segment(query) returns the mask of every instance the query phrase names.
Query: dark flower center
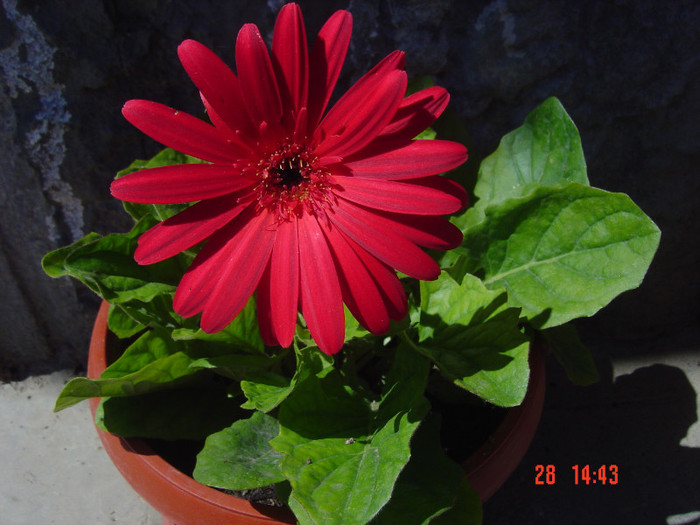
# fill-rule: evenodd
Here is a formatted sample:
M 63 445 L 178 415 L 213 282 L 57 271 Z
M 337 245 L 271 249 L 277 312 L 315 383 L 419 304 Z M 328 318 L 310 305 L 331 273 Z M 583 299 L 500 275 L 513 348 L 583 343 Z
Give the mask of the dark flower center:
M 306 180 L 308 180 L 308 176 L 304 176 L 300 167 L 298 158 L 288 159 L 279 166 L 271 168 L 270 171 L 278 180 L 274 181 L 276 185 L 282 188 L 291 188 L 300 184 Z
M 274 213 L 279 221 L 289 220 L 293 216 L 299 217 L 306 213 L 315 214 L 322 213 L 332 200 L 332 195 L 328 181 L 329 173 L 318 165 L 318 159 L 303 146 L 288 140 L 277 150 L 263 155 L 261 159 L 247 168 L 256 174 L 260 181 L 256 188 L 258 208 L 266 208 Z

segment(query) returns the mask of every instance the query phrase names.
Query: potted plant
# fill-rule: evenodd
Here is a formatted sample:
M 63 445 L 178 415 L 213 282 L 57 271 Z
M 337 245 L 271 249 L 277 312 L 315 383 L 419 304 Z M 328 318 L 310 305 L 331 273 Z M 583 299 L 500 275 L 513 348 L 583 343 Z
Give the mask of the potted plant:
M 177 48 L 180 60 L 200 92 L 207 121 L 154 102 L 131 100 L 121 110 L 129 122 L 168 147 L 149 161 L 136 161 L 118 174 L 110 189 L 136 222 L 130 233 L 91 235 L 45 256 L 42 263 L 49 276 L 75 276 L 105 300 L 94 329 L 88 377 L 70 380 L 56 402 L 57 411 L 90 398 L 107 450 L 150 459 L 154 478 L 182 478 L 195 499 L 222 507 L 221 498 L 241 501 L 204 485 L 237 492 L 267 487 L 289 511 L 264 510 L 256 503 L 235 503 L 238 523 L 296 520 L 300 523 L 479 523 L 481 503 L 497 486 L 479 481 L 483 455 L 492 456 L 504 475 L 503 454 L 521 457 L 533 433 L 542 403 L 542 360 L 537 343 L 543 340 L 577 383 L 593 382 L 597 373 L 569 321 L 592 315 L 620 293 L 639 285 L 659 243 L 658 227 L 626 196 L 590 187 L 578 132 L 557 99 L 547 99 L 481 163 L 475 182 L 459 170 L 467 158 L 466 147 L 429 129 L 448 106 L 448 92 L 437 86 L 408 87 L 402 52 L 391 53 L 328 108 L 349 43 L 352 21 L 349 12 L 337 11 L 322 28 L 309 52 L 300 7 L 287 3 L 278 14 L 270 54 L 254 24 L 244 25 L 236 42 L 236 75 L 205 46 L 188 39 Z M 183 525 L 191 501 L 178 496 L 171 509 L 154 502 L 165 517 Z M 483 415 L 492 420 L 481 453 L 459 446 L 481 432 Z M 532 398 L 534 409 L 514 409 L 500 425 L 492 407 L 519 407 Z M 503 436 L 524 427 L 528 436 L 515 446 Z M 199 514 L 196 522 L 224 523 L 233 517 Z M 176 455 L 172 442 L 194 450 L 190 457 Z M 154 451 L 192 474 L 194 481 L 155 455 Z M 453 178 L 470 187 L 476 200 L 467 207 L 467 192 Z M 129 474 L 124 473 L 135 486 L 145 474 Z

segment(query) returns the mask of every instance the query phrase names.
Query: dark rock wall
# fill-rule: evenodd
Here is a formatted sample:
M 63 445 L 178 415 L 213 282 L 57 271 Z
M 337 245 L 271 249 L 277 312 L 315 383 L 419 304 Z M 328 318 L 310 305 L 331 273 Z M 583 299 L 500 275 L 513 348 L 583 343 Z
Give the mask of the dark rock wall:
M 472 158 L 479 159 L 495 148 L 501 135 L 518 126 L 529 111 L 551 94 L 560 98 L 581 131 L 592 184 L 610 190 L 627 192 L 662 228 L 661 250 L 642 288 L 622 296 L 596 318 L 580 324 L 586 338 L 617 348 L 630 348 L 670 337 L 691 337 L 698 333 L 698 224 L 700 88 L 700 8 L 694 0 L 560 1 L 361 0 L 301 1 L 310 38 L 334 10 L 348 7 L 355 17 L 352 45 L 340 84 L 346 86 L 394 48 L 406 50 L 409 75 L 432 75 L 451 92 L 453 106 L 471 137 Z M 242 23 L 254 21 L 269 38 L 280 1 L 88 0 L 40 1 L 2 0 L 0 8 L 0 214 L 0 288 L 4 300 L 0 304 L 0 378 L 80 365 L 84 361 L 90 322 L 98 300 L 68 279 L 54 280 L 44 276 L 38 261 L 45 252 L 75 240 L 91 230 L 103 233 L 128 230 L 129 220 L 107 190 L 114 173 L 137 157 L 146 158 L 161 147 L 127 124 L 120 115 L 121 105 L 130 98 L 149 98 L 196 114 L 202 111 L 195 90 L 177 61 L 176 46 L 187 37 L 204 42 L 232 65 L 234 39 Z

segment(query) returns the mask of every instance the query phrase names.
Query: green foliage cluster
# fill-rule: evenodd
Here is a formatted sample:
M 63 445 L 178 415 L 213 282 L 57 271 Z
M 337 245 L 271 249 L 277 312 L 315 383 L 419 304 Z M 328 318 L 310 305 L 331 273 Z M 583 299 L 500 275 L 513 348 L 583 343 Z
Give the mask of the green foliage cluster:
M 182 206 L 124 205 L 137 223 L 129 234 L 90 235 L 43 258 L 44 269 L 50 276 L 74 276 L 110 303 L 109 327 L 124 342 L 125 352 L 97 379 L 77 378 L 68 383 L 55 404 L 58 411 L 89 397 L 102 397 L 96 421 L 102 428 L 122 436 L 204 440 L 193 475 L 198 482 L 235 491 L 274 484 L 301 524 L 481 523 L 480 503 L 460 467 L 444 455 L 440 442 L 440 418 L 431 407 L 426 391 L 436 376 L 502 408 L 518 405 L 525 396 L 529 377 L 528 354 L 533 338 L 543 335 L 573 382 L 587 384 L 597 380 L 595 366 L 568 321 L 593 314 L 622 292 L 639 286 L 658 246 L 660 230 L 627 196 L 589 187 L 579 133 L 557 99 L 551 98 L 533 111 L 519 128 L 505 136 L 497 150 L 481 163 L 474 191 L 476 203 L 452 221 L 464 231 L 463 245 L 439 257 L 443 272 L 437 281 L 406 284 L 410 303 L 410 318 L 395 324 L 385 338 L 370 335 L 346 312 L 346 346 L 334 359 L 319 352 L 300 318 L 292 349 L 265 348 L 258 331 L 253 297 L 240 315 L 222 332 L 211 335 L 199 330 L 197 318 L 183 319 L 172 311 L 172 299 L 177 283 L 195 254 L 189 251 L 155 265 L 139 266 L 132 259 L 139 235 L 158 222 L 180 211 Z M 149 161 L 137 161 L 118 175 L 153 166 L 196 161 L 169 149 Z

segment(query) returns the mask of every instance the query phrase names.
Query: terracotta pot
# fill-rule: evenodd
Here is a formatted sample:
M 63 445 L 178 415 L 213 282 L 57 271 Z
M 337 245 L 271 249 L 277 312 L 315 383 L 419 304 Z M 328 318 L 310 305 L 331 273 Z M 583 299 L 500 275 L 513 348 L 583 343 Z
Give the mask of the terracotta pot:
M 271 525 L 277 523 L 296 523 L 290 510 L 252 503 L 201 484 L 176 469 L 155 453 L 145 440 L 136 438 L 120 438 L 97 428 L 97 432 L 106 451 L 123 476 L 136 491 L 163 516 L 163 525 L 222 525 L 226 524 L 249 525 Z M 533 438 L 541 413 L 544 395 L 544 361 L 542 352 L 536 349 L 531 356 L 531 377 L 528 393 L 522 405 L 510 410 L 489 441 L 463 464 L 472 487 L 479 493 L 482 501 L 488 499 L 505 481 L 520 462 Z M 114 357 L 107 324 L 109 303 L 103 302 L 98 312 L 91 337 L 88 364 L 88 377 L 97 379 Z M 90 407 L 94 417 L 99 400 L 94 398 L 90 400 Z
M 278 523 L 296 523 L 290 510 L 254 504 L 246 500 L 234 497 L 199 483 L 173 467 L 153 451 L 146 441 L 136 438 L 121 438 L 97 428 L 97 432 L 106 451 L 122 475 L 137 492 L 162 515 L 164 525 L 216 525 L 220 524 L 261 525 L 270 525 Z M 115 356 L 109 354 L 116 349 L 110 348 L 107 323 L 109 304 L 103 301 L 97 316 L 91 337 L 88 363 L 88 377 L 97 378 Z M 89 400 L 93 417 L 100 398 L 94 398 Z
M 482 503 L 488 500 L 505 482 L 522 460 L 534 437 L 542 412 L 545 390 L 545 350 L 536 339 L 531 349 L 530 356 L 530 375 L 527 394 L 521 405 L 510 409 L 489 440 L 461 464 L 470 484 L 479 495 Z

